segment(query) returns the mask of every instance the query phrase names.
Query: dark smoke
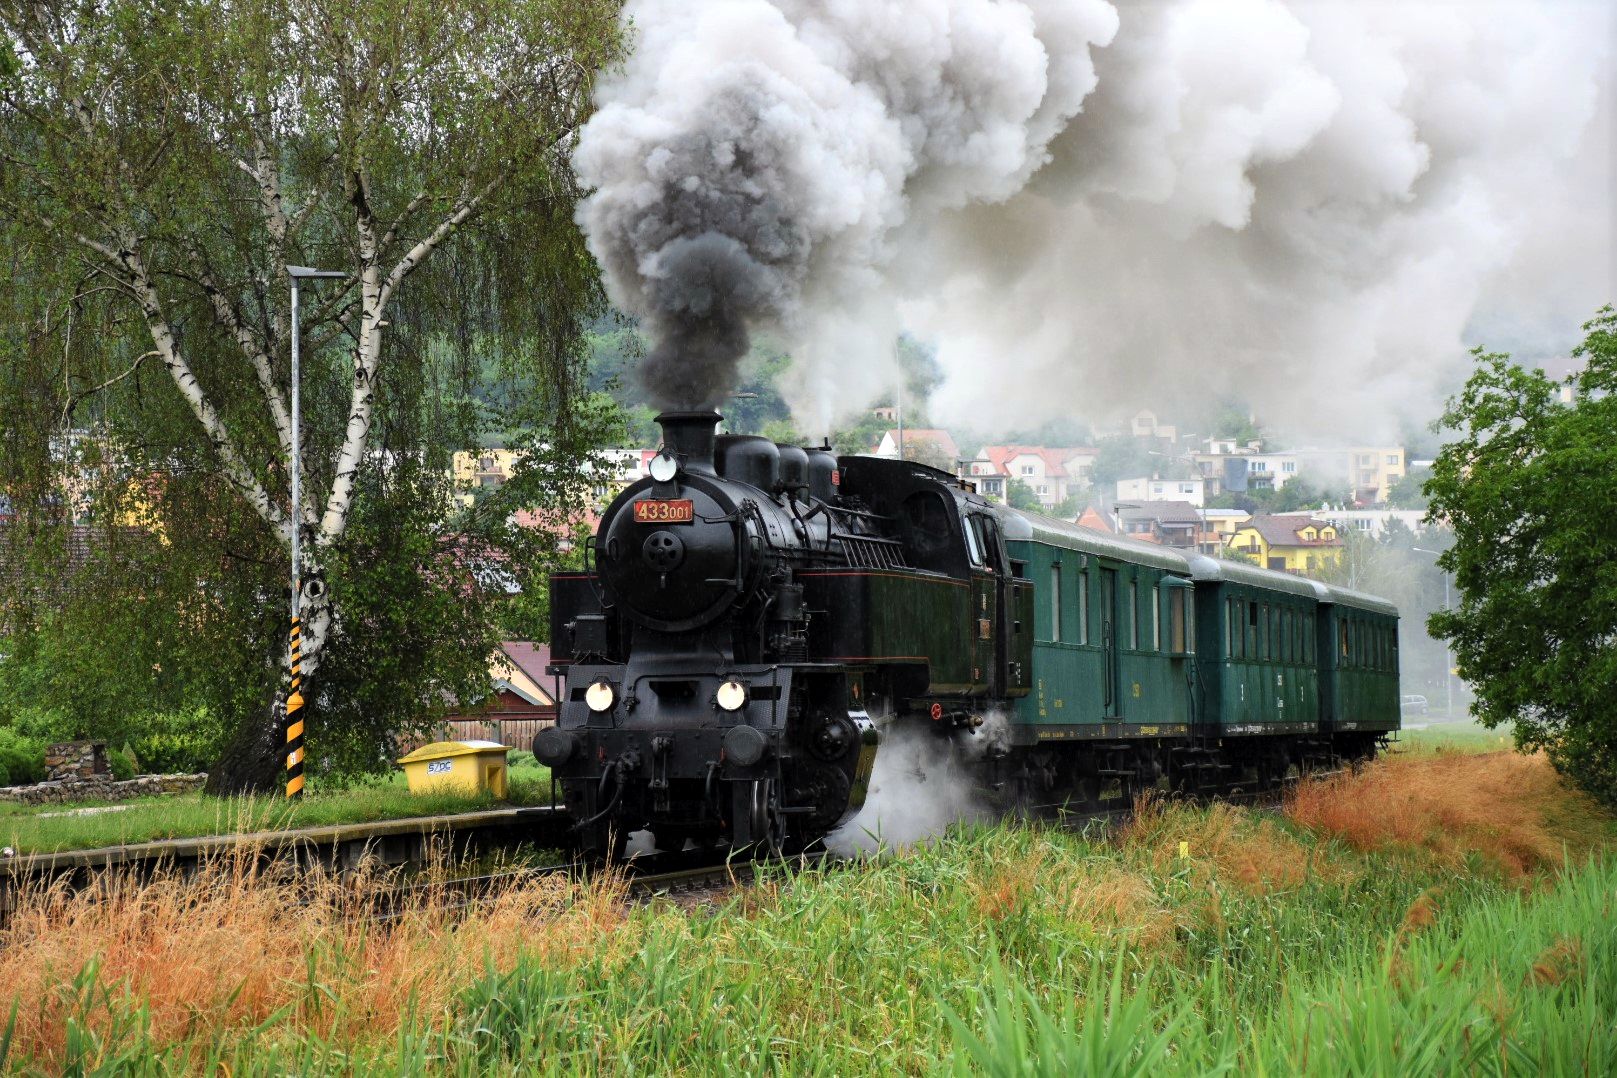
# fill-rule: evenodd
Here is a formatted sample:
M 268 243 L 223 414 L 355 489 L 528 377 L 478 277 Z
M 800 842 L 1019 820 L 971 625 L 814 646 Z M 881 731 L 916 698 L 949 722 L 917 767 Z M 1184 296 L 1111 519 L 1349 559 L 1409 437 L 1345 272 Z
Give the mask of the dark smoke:
M 780 131 L 766 119 L 776 104 L 762 88 L 733 86 L 707 101 L 697 129 L 679 133 L 659 144 L 643 162 L 648 183 L 627 205 L 598 194 L 589 217 L 591 233 L 612 277 L 627 293 L 622 302 L 642 316 L 655 342 L 639 373 L 657 407 L 682 410 L 717 406 L 736 380 L 736 366 L 749 347 L 749 327 L 777 322 L 790 281 L 803 275 L 811 243 L 774 191 L 788 149 L 781 144 Z

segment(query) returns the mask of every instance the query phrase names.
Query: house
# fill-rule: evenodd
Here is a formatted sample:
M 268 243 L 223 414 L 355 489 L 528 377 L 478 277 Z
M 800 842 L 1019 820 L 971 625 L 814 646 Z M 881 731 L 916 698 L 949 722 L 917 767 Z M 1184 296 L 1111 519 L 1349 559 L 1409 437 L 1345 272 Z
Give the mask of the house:
M 1295 472 L 1307 475 L 1328 488 L 1352 490 L 1355 503 L 1366 506 L 1383 502 L 1392 485 L 1407 473 L 1406 456 L 1402 446 L 1356 446 L 1343 448 L 1303 448 L 1290 451 L 1287 455 L 1296 462 Z
M 1251 514 L 1241 509 L 1203 508 L 1202 517 L 1207 530 L 1217 535 L 1221 541 L 1219 550 L 1240 525 L 1251 519 Z
M 1117 528 L 1109 515 L 1099 511 L 1094 505 L 1088 505 L 1082 512 L 1076 520 L 1077 525 L 1104 534 L 1116 534 Z
M 1328 521 L 1301 515 L 1258 515 L 1237 526 L 1228 540 L 1227 550 L 1246 556 L 1266 568 L 1302 574 L 1318 572 L 1341 564 L 1343 544 L 1336 525 Z
M 1171 443 L 1176 442 L 1178 435 L 1178 427 L 1160 422 L 1156 413 L 1143 408 L 1133 416 L 1127 426 L 1127 433 L 1136 438 Z
M 979 490 L 986 495 L 1004 499 L 1010 481 L 1019 480 L 1028 486 L 1043 507 L 1052 508 L 1085 491 L 1099 450 L 1087 447 L 1044 447 L 1009 445 L 984 447 L 977 458 L 966 463 L 964 476 L 977 480 Z
M 522 452 L 500 448 L 487 448 L 474 451 L 458 451 L 453 456 L 451 465 L 454 484 L 463 505 L 470 507 L 482 496 L 499 488 L 511 478 L 524 459 Z M 584 470 L 595 501 L 603 507 L 624 487 L 648 474 L 649 463 L 657 451 L 649 448 L 608 448 L 597 451 Z
M 442 720 L 447 740 L 495 740 L 516 748 L 527 749 L 538 731 L 554 723 L 558 712 L 553 679 L 545 673 L 550 660 L 549 644 L 503 640 L 490 660 L 489 669 L 494 691 L 488 699 L 473 706 L 457 709 Z
M 1119 503 L 1158 501 L 1187 502 L 1198 507 L 1205 504 L 1208 479 L 1199 476 L 1194 478 L 1172 479 L 1143 478 L 1118 480 L 1116 484 L 1116 496 Z
M 903 447 L 902 458 L 943 468 L 952 472 L 956 467 L 960 457 L 958 446 L 948 431 L 940 429 L 917 428 L 904 430 L 892 429 L 885 432 L 879 442 L 873 455 L 880 458 L 896 459 L 900 457 L 900 439 Z
M 1417 535 L 1426 529 L 1426 511 L 1420 509 L 1406 510 L 1384 509 L 1341 509 L 1327 508 L 1308 514 L 1335 523 L 1342 532 L 1355 531 L 1377 539 L 1381 538 L 1390 523 L 1396 521 Z
M 1115 508 L 1121 531 L 1126 537 L 1186 550 L 1198 550 L 1204 530 L 1198 507 L 1190 502 L 1158 500 L 1133 503 L 1119 502 Z

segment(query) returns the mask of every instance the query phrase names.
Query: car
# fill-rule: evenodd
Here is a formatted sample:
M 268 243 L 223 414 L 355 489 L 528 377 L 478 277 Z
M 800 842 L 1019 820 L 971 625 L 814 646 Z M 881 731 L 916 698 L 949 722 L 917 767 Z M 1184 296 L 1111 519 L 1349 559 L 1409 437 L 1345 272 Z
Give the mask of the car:
M 1413 694 L 1402 696 L 1400 700 L 1400 710 L 1402 714 L 1424 715 L 1428 714 L 1428 700 L 1424 695 Z

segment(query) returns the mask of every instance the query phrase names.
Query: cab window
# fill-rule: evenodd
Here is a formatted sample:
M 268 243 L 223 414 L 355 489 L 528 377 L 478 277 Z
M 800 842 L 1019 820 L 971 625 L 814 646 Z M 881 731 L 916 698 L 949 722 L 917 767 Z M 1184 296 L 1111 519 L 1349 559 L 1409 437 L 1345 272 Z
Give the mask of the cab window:
M 984 567 L 984 559 L 977 518 L 969 517 L 967 521 L 967 527 L 964 529 L 969 557 L 973 567 L 980 568 Z

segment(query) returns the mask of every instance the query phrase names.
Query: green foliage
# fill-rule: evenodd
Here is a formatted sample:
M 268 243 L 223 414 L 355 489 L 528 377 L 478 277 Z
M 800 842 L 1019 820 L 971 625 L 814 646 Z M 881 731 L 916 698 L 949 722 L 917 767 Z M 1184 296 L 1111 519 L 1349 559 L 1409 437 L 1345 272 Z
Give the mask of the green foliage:
M 137 771 L 135 763 L 119 749 L 109 749 L 107 754 L 109 769 L 114 779 L 118 781 L 126 781 L 135 777 Z
M 11 727 L 0 727 L 0 768 L 4 771 L 7 783 L 17 785 L 41 781 L 45 778 L 45 743 L 22 733 Z
M 1214 437 L 1221 439 L 1232 439 L 1240 446 L 1245 446 L 1253 442 L 1262 442 L 1263 436 L 1261 428 L 1252 420 L 1250 410 L 1244 407 L 1233 405 L 1227 405 L 1219 409 L 1212 422 L 1212 432 Z
M 1017 477 L 1011 477 L 1006 484 L 1006 501 L 1011 508 L 1035 511 L 1042 511 L 1042 505 L 1037 496 L 1029 484 Z
M 1617 547 L 1617 406 L 1617 315 L 1609 305 L 1585 326 L 1586 338 L 1573 354 L 1585 361 L 1582 371 L 1568 380 L 1576 392 L 1572 404 L 1560 401 L 1558 384 L 1539 370 L 1525 370 L 1503 355 L 1476 350 L 1477 367 L 1460 394 L 1451 400 L 1441 422 L 1457 434 L 1440 452 L 1426 487 L 1432 516 L 1450 521 L 1456 541 L 1439 563 L 1455 575 L 1459 607 L 1430 616 L 1431 631 L 1451 642 L 1461 674 L 1477 693 L 1471 711 L 1488 727 L 1512 723 L 1521 747 L 1545 750 L 1558 769 L 1605 803 L 1617 805 L 1617 581 L 1612 553 Z
M 830 437 L 833 447 L 840 454 L 866 454 L 872 452 L 885 432 L 894 427 L 892 421 L 878 417 L 872 413 L 868 413 L 852 425 L 833 431 Z
M 1144 443 L 1130 436 L 1111 436 L 1101 440 L 1091 474 L 1093 483 L 1102 491 L 1115 490 L 1115 483 L 1119 480 L 1154 476 L 1162 458 L 1152 455 Z
M 1256 514 L 1280 513 L 1319 509 L 1323 504 L 1352 505 L 1352 498 L 1344 492 L 1331 490 L 1305 476 L 1299 476 L 1289 480 L 1280 488 L 1263 488 L 1251 487 L 1245 492 L 1223 491 L 1208 502 L 1208 508 L 1233 508 Z
M 1388 507 L 1399 509 L 1427 509 L 1427 499 L 1423 487 L 1432 474 L 1431 468 L 1413 468 L 1392 484 L 1385 497 Z
M 384 0 L 312 12 L 274 0 L 234 3 L 71 0 L 63 5 L 0 5 L 0 39 L 24 41 L 31 64 L 0 84 L 0 239 L 11 261 L 0 279 L 0 482 L 18 509 L 4 539 L 5 634 L 0 711 L 51 707 L 73 732 L 138 741 L 141 715 L 202 709 L 242 736 L 225 742 L 246 785 L 272 781 L 276 755 L 236 750 L 270 736 L 270 703 L 284 682 L 289 353 L 286 262 L 350 270 L 353 277 L 304 289 L 302 397 L 310 575 L 324 575 L 338 632 L 324 656 L 307 635 L 305 665 L 315 676 L 311 731 L 327 735 L 313 767 L 379 767 L 389 714 L 406 727 L 469 682 L 504 589 L 443 560 L 456 507 L 439 481 L 451 451 L 487 441 L 496 414 L 532 426 L 566 414 L 581 374 L 584 328 L 601 306 L 599 276 L 572 216 L 579 193 L 566 158 L 589 107 L 593 74 L 621 55 L 617 5 L 609 0 L 452 0 L 428 6 Z M 360 266 L 380 270 L 386 284 L 360 289 Z M 466 541 L 486 565 L 488 535 Z
M 228 728 L 207 709 L 196 708 L 189 710 L 146 713 L 132 723 L 138 731 L 127 746 L 138 765 L 151 774 L 191 774 L 206 771 L 217 758 Z

